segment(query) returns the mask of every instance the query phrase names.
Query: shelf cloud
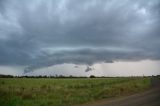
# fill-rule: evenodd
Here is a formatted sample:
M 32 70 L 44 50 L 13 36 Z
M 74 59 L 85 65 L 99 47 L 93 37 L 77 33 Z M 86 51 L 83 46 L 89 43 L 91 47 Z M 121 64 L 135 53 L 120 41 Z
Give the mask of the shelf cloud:
M 29 72 L 35 69 L 60 64 L 66 63 L 70 63 L 78 65 L 84 65 L 89 66 L 98 63 L 106 62 L 107 63 L 112 63 L 115 61 L 136 61 L 149 59 L 150 60 L 160 60 L 160 13 L 160 0 L 124 0 L 123 2 L 118 0 L 82 0 L 78 1 L 72 0 L 25 0 L 22 1 L 18 0 L 1 0 L 0 3 L 0 65 L 18 65 L 25 66 L 25 72 Z

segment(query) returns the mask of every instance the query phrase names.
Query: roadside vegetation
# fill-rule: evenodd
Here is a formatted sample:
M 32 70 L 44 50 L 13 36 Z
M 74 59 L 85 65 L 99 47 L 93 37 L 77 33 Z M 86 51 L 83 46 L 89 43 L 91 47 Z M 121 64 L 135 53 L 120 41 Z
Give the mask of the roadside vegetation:
M 144 78 L 140 77 L 129 77 L 127 78 L 58 78 L 38 78 L 40 79 L 34 78 L 0 78 L 0 104 L 3 106 L 73 106 L 102 99 L 115 97 L 129 95 L 136 93 L 141 92 L 149 88 L 151 84 L 150 83 L 150 78 L 148 77 Z

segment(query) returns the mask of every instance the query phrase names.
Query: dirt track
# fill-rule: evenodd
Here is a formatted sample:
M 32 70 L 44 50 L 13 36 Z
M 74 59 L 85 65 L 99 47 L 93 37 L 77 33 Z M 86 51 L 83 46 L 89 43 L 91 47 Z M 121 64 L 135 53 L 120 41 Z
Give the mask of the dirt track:
M 115 99 L 110 99 L 109 101 L 109 99 L 98 101 L 94 103 L 82 105 L 83 106 L 160 106 L 160 80 L 156 78 L 155 78 L 153 79 L 152 80 L 152 88 L 149 90 L 142 93 L 129 96 Z

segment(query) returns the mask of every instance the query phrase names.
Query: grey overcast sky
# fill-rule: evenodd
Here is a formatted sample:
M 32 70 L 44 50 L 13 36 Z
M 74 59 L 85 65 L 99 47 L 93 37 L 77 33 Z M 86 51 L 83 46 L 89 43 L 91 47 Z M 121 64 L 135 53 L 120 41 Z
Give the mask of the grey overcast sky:
M 132 75 L 132 74 L 128 68 L 128 63 L 130 68 L 135 68 L 135 64 L 142 64 L 136 70 L 141 70 L 140 76 L 143 73 L 147 73 L 147 75 L 154 74 L 159 74 L 160 64 L 160 0 L 122 0 L 124 1 L 116 0 L 0 0 L 0 73 L 14 74 L 18 72 L 19 73 L 34 74 L 39 72 L 48 73 L 47 69 L 59 73 L 61 70 L 61 74 L 74 73 L 78 75 L 81 73 L 87 73 L 95 74 L 94 71 L 100 72 L 97 64 L 101 66 L 101 70 L 110 71 L 118 70 L 114 73 L 122 73 L 114 75 L 123 75 L 122 70 L 129 74 L 124 75 Z M 148 64 L 150 70 L 146 71 L 145 64 Z M 89 72 L 83 72 L 89 68 Z M 137 71 L 133 75 L 139 75 Z M 100 75 L 106 75 L 103 71 Z M 68 71 L 68 69 L 72 69 L 72 71 Z M 60 66 L 62 68 L 55 68 Z M 114 68 L 116 65 L 117 69 Z

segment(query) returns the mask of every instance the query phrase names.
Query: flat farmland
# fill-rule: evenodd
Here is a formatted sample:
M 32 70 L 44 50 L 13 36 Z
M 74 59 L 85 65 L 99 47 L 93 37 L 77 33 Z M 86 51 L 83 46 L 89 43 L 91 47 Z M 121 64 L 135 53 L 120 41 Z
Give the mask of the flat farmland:
M 151 78 L 147 77 L 147 78 L 138 77 L 130 78 L 132 77 L 129 77 L 125 78 L 57 78 L 59 79 L 53 78 L 0 78 L 0 102 L 1 106 L 72 106 L 84 104 L 90 102 L 92 102 L 103 99 L 118 97 L 130 95 L 137 93 L 142 92 L 150 88 L 151 84 Z

